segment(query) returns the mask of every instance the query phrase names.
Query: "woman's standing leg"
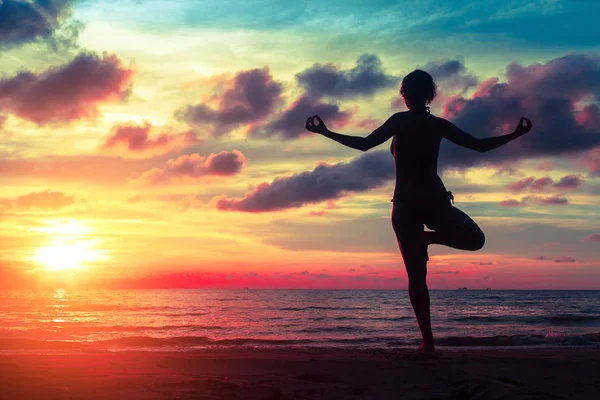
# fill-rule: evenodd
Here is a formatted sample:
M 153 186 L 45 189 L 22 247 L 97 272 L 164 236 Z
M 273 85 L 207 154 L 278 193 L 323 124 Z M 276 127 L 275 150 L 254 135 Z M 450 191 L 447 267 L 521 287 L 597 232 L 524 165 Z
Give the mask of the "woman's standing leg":
M 427 271 L 426 264 L 428 259 L 427 254 L 427 245 L 425 241 L 423 223 L 419 220 L 417 211 L 405 209 L 398 205 L 394 204 L 394 209 L 392 213 L 392 225 L 396 235 L 399 247 L 403 257 L 409 280 L 409 297 L 422 335 L 423 341 L 419 349 L 426 351 L 435 351 L 434 342 L 431 325 L 430 308 L 430 298 L 426 280 Z

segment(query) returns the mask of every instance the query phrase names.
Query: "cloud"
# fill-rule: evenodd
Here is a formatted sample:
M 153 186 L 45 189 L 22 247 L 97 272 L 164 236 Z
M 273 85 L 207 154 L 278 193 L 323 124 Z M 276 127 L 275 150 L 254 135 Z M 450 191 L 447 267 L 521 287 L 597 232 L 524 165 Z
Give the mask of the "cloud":
M 306 120 L 309 116 L 317 114 L 328 124 L 335 124 L 336 127 L 343 127 L 348 123 L 352 115 L 353 111 L 341 111 L 339 105 L 324 102 L 315 97 L 308 94 L 303 94 L 295 99 L 292 103 L 272 120 L 263 126 L 258 126 L 250 131 L 250 135 L 256 137 L 265 137 L 278 135 L 283 139 L 296 139 L 305 136 L 314 135 L 305 129 Z
M 363 54 L 358 59 L 354 68 L 347 70 L 343 70 L 338 66 L 332 63 L 323 65 L 318 63 L 296 75 L 297 82 L 310 94 L 317 97 L 322 96 L 329 96 L 339 98 L 349 98 L 359 96 L 371 96 L 378 90 L 397 85 L 400 79 L 398 77 L 391 75 L 385 73 L 382 67 L 382 62 L 375 54 Z
M 455 275 L 460 274 L 460 271 L 458 270 L 451 271 L 449 270 L 434 270 L 429 272 L 432 274 L 449 275 Z
M 552 161 L 548 160 L 545 160 L 541 162 L 536 166 L 536 169 L 544 171 L 548 171 L 552 170 L 553 166 L 553 165 Z
M 342 197 L 350 193 L 363 192 L 381 186 L 394 176 L 393 160 L 389 153 L 384 151 L 379 151 L 371 153 L 366 153 L 348 162 L 343 162 L 333 165 L 321 164 L 312 170 L 284 177 L 279 177 L 269 183 L 265 182 L 249 192 L 242 198 L 232 198 L 222 197 L 218 199 L 216 204 L 218 209 L 226 211 L 259 212 L 269 212 L 301 207 L 307 204 L 317 203 Z
M 27 71 L 21 72 L 12 78 L 0 79 L 0 108 L 21 118 L 42 125 L 52 123 L 63 123 L 90 117 L 95 117 L 98 113 L 97 105 L 106 102 L 123 100 L 130 94 L 130 80 L 134 73 L 133 69 L 126 68 L 117 56 L 104 53 L 101 57 L 95 54 L 82 52 L 68 64 L 58 67 L 52 67 L 43 72 L 38 74 Z
M 334 279 L 335 277 L 333 275 L 329 274 L 316 274 L 311 276 L 315 279 Z
M 600 234 L 596 233 L 597 234 L 593 234 L 587 237 L 586 240 L 593 241 L 600 241 Z
M 518 207 L 522 206 L 521 202 L 515 199 L 507 199 L 509 200 L 504 200 L 499 203 L 500 206 L 505 207 Z
M 556 183 L 552 178 L 547 176 L 540 178 L 536 178 L 531 176 L 519 181 L 514 182 L 507 185 L 507 189 L 515 193 L 521 192 L 527 189 L 537 192 L 545 191 L 547 189 L 552 188 L 561 191 L 566 191 L 575 190 L 581 186 L 584 182 L 584 177 L 580 174 L 572 174 L 570 175 L 564 176 Z
M 600 176 L 600 148 L 596 148 L 590 151 L 583 154 L 577 161 L 580 164 L 588 168 L 589 172 L 591 176 Z
M 500 166 L 496 167 L 498 168 L 494 174 L 496 176 L 501 176 L 505 175 L 510 176 L 523 176 L 524 174 L 513 166 L 509 166 L 505 165 L 504 166 Z M 490 167 L 494 167 L 493 163 L 488 165 Z
M 562 196 L 556 195 L 543 197 L 537 196 L 525 196 L 521 201 L 526 204 L 547 205 L 564 205 L 568 204 L 568 199 Z
M 208 126 L 212 135 L 217 137 L 245 124 L 250 124 L 250 128 L 255 124 L 263 122 L 281 103 L 282 85 L 278 82 L 274 81 L 268 68 L 255 69 L 238 72 L 232 79 L 224 82 L 222 86 L 218 88 L 220 92 L 207 102 L 215 105 L 209 105 L 202 103 L 185 107 L 175 112 L 176 117 L 192 125 L 199 126 Z
M 169 183 L 174 180 L 193 180 L 211 177 L 224 177 L 237 175 L 243 168 L 246 163 L 246 158 L 241 152 L 237 150 L 225 151 L 211 154 L 207 157 L 196 154 L 183 155 L 174 159 L 168 160 L 164 168 L 156 168 L 145 172 L 132 182 L 145 185 Z
M 500 202 L 499 205 L 505 207 L 519 207 L 529 205 L 564 205 L 568 204 L 568 198 L 558 195 L 553 195 L 544 197 L 540 196 L 527 196 L 523 197 L 520 201 L 515 199 L 511 199 L 505 200 Z
M 554 259 L 554 262 L 559 263 L 572 263 L 577 261 L 577 260 L 571 257 L 558 257 Z
M 60 35 L 61 31 L 72 29 L 74 25 L 69 25 L 69 19 L 72 14 L 72 6 L 75 0 L 34 0 L 30 1 L 18 0 L 4 0 L 0 2 L 0 49 L 15 47 L 33 41 L 40 40 L 44 40 L 56 45 L 56 41 L 61 39 Z
M 20 208 L 29 208 L 52 209 L 59 209 L 70 205 L 74 203 L 73 197 L 67 196 L 60 192 L 52 191 L 42 191 L 44 192 L 31 193 L 18 197 L 15 201 L 15 205 Z
M 533 64 L 526 66 L 516 63 L 509 64 L 506 70 L 507 81 L 502 83 L 498 78 L 490 78 L 481 83 L 471 98 L 456 96 L 448 100 L 443 106 L 443 117 L 450 119 L 459 127 L 478 136 L 481 132 L 483 137 L 507 133 L 514 129 L 521 116 L 528 116 L 532 121 L 534 126 L 532 132 L 503 147 L 490 152 L 485 155 L 445 143 L 441 150 L 440 165 L 445 168 L 451 166 L 467 167 L 480 164 L 483 160 L 502 161 L 548 156 L 581 154 L 600 145 L 600 131 L 596 129 L 587 120 L 577 119 L 578 106 L 581 102 L 591 100 L 598 101 L 600 94 L 600 57 L 588 54 L 569 54 L 562 57 L 553 59 L 543 64 Z
M 469 89 L 478 85 L 478 80 L 474 75 L 466 73 L 466 69 L 463 63 L 458 60 L 446 60 L 444 61 L 432 61 L 419 68 L 427 72 L 431 75 L 438 86 L 442 86 L 452 91 L 457 90 L 461 93 L 463 93 Z
M 371 117 L 368 118 L 364 119 L 357 122 L 356 125 L 359 128 L 367 129 L 369 130 L 373 130 L 378 127 L 383 123 L 379 120 Z
M 116 152 L 130 158 L 145 158 L 165 154 L 171 151 L 179 150 L 187 146 L 198 142 L 195 132 L 190 131 L 182 133 L 164 133 L 154 134 L 150 138 L 150 133 L 153 129 L 152 125 L 148 122 L 139 125 L 129 122 L 127 123 L 115 124 L 101 147 L 103 151 Z
M 537 260 L 543 261 L 546 260 L 552 260 L 552 258 L 544 256 L 538 256 L 534 258 Z

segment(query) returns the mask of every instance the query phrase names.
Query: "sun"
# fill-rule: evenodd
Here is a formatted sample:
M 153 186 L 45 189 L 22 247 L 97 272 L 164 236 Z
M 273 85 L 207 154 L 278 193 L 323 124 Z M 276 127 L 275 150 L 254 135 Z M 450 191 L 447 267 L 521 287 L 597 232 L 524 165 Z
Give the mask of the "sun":
M 63 242 L 56 242 L 47 246 L 38 249 L 34 257 L 35 261 L 42 265 L 49 271 L 72 270 L 81 269 L 85 267 L 86 262 L 95 261 L 97 258 L 92 249 L 80 242 L 69 243 Z
M 60 221 L 52 221 L 47 227 L 34 229 L 37 231 L 50 234 L 50 241 L 45 245 L 37 249 L 31 258 L 38 264 L 43 266 L 48 271 L 71 271 L 83 269 L 90 264 L 107 258 L 107 251 L 98 249 L 96 245 L 98 241 L 89 236 L 93 232 L 78 221 L 71 220 L 66 222 Z

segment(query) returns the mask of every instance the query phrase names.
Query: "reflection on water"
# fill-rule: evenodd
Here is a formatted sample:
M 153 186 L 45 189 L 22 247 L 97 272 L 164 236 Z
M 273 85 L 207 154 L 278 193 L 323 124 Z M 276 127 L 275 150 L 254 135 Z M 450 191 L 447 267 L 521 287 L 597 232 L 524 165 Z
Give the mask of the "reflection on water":
M 328 290 L 150 290 L 128 291 L 79 291 L 57 290 L 52 292 L 10 292 L 0 294 L 0 339 L 47 341 L 90 342 L 109 341 L 114 344 L 157 346 L 169 345 L 186 346 L 202 346 L 214 344 L 285 344 L 335 346 L 405 346 L 418 341 L 418 331 L 406 291 Z M 493 338 L 500 335 L 513 337 L 508 344 L 539 344 L 545 341 L 576 336 L 595 343 L 588 335 L 600 331 L 600 291 L 432 291 L 433 325 L 442 343 L 469 343 L 470 338 Z

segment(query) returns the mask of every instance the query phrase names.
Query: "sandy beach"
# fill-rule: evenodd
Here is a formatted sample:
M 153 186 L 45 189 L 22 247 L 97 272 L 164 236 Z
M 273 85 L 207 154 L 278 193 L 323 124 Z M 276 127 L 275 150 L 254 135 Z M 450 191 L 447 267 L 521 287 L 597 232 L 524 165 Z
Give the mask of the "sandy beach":
M 434 355 L 423 355 L 407 350 L 390 351 L 378 350 L 271 350 L 259 349 L 212 350 L 191 352 L 106 352 L 34 355 L 16 354 L 0 356 L 0 391 L 3 399 L 73 399 L 221 399 L 225 400 L 344 399 L 580 399 L 595 399 L 600 390 L 600 375 L 598 371 L 600 349 L 528 349 L 441 351 Z

